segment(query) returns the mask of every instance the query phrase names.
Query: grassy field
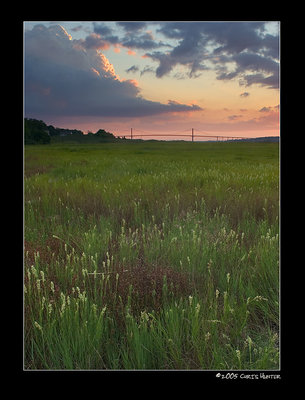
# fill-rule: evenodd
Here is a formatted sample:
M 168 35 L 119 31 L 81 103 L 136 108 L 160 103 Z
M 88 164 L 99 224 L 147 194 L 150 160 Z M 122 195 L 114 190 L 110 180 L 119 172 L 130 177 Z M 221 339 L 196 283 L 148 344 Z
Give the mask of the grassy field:
M 129 142 L 91 145 L 63 144 L 25 147 L 24 214 L 24 369 L 136 369 L 265 370 L 279 368 L 279 145 L 271 143 L 212 143 Z

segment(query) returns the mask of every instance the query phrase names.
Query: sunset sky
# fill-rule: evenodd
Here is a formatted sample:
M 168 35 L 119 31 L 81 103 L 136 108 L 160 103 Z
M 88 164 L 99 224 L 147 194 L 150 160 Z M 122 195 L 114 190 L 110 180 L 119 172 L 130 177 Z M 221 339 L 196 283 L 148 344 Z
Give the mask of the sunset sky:
M 76 129 L 95 132 L 101 128 L 118 135 L 128 135 L 132 127 L 134 135 L 153 133 L 190 134 L 193 127 L 195 134 L 220 135 L 254 137 L 279 135 L 279 108 L 280 104 L 279 81 L 279 45 L 280 23 L 275 21 L 264 22 L 160 21 L 68 21 L 26 21 L 24 27 L 24 117 L 40 119 L 56 127 Z

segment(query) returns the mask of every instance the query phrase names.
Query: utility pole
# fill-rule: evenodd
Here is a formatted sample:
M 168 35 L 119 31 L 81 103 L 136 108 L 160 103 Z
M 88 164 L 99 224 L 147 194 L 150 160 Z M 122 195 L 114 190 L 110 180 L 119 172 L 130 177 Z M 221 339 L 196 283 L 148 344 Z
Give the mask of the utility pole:
M 192 143 L 194 140 L 194 129 L 192 127 Z
M 131 141 L 133 139 L 132 134 L 132 127 L 131 130 Z

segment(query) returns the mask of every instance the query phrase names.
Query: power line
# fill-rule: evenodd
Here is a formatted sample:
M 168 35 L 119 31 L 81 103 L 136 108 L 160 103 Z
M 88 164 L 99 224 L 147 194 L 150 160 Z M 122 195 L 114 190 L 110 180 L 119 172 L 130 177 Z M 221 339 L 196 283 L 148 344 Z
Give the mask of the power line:
M 212 135 L 207 132 L 197 128 L 192 128 L 181 130 L 167 130 L 164 132 L 158 130 L 156 134 L 155 131 L 150 131 L 142 129 L 136 128 L 130 128 L 130 130 L 126 129 L 117 129 L 121 132 L 125 132 L 127 131 L 131 133 L 123 136 L 127 137 L 130 137 L 130 139 L 142 137 L 174 137 L 179 138 L 190 137 L 192 142 L 194 142 L 196 138 L 216 138 L 217 141 L 222 140 L 226 140 L 247 139 L 250 137 L 240 136 L 217 135 Z M 204 133 L 202 134 L 197 134 L 197 132 Z M 189 132 L 188 134 L 183 132 Z M 122 136 L 118 134 L 117 136 Z M 169 133 L 174 132 L 176 133 Z

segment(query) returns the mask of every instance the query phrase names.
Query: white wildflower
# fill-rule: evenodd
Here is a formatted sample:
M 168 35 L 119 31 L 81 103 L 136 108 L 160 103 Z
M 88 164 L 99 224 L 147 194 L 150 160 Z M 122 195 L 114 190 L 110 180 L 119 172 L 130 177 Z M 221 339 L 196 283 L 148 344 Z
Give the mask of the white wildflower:
M 205 341 L 208 341 L 209 340 L 211 336 L 210 332 L 207 332 L 205 335 Z
M 95 316 L 97 312 L 97 306 L 94 302 L 92 305 L 93 314 L 94 312 Z
M 35 327 L 41 331 L 43 330 L 41 325 L 37 322 L 35 320 L 34 325 Z
M 31 271 L 35 278 L 39 277 L 38 276 L 38 274 L 36 268 L 35 269 L 34 265 L 31 266 Z
M 45 281 L 45 276 L 44 271 L 41 270 L 40 273 L 42 280 L 43 284 Z
M 263 297 L 264 296 L 255 296 L 257 297 L 253 298 L 253 301 L 268 301 L 268 299 Z
M 41 309 L 43 309 L 46 301 L 45 297 L 43 295 L 41 305 Z

